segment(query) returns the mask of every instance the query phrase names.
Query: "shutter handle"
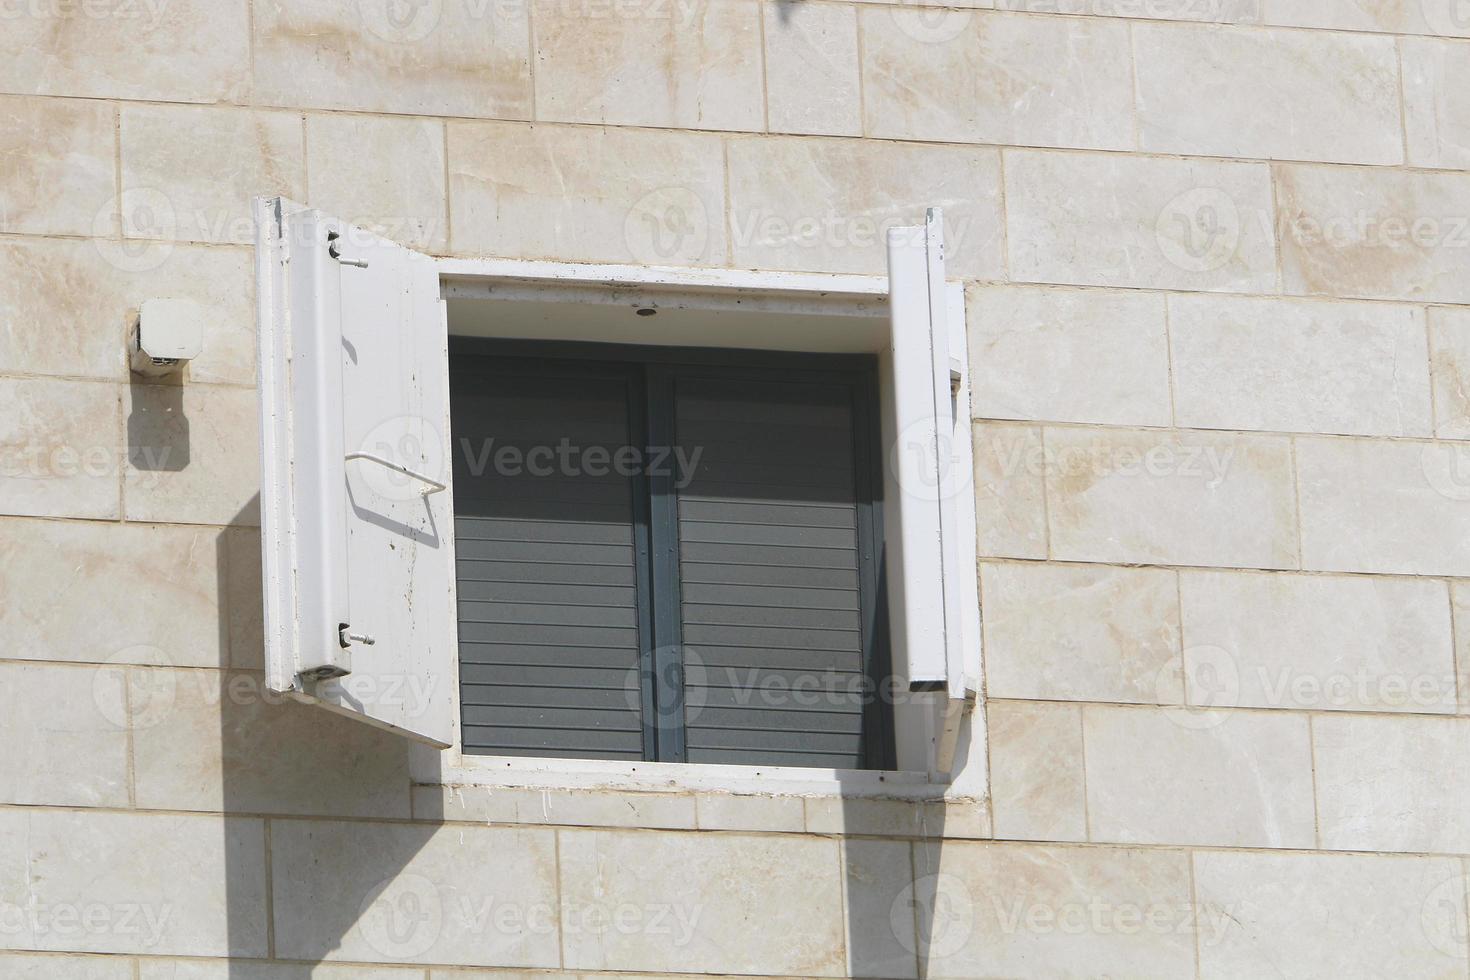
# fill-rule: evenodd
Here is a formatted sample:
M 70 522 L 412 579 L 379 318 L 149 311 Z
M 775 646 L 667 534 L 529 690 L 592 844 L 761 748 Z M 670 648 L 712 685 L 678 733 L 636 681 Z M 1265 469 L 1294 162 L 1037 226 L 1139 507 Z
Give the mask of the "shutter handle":
M 395 471 L 416 479 L 428 485 L 429 489 L 424 490 L 422 494 L 427 495 L 445 490 L 447 486 L 443 483 L 376 454 L 359 451 L 346 454 L 345 460 L 362 459 L 377 463 Z

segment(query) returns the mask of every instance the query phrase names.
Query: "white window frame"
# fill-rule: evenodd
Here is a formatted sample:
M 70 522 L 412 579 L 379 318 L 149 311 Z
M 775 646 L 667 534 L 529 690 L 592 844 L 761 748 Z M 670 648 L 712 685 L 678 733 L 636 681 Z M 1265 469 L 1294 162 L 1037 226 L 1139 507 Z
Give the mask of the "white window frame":
M 950 773 L 921 769 L 880 771 L 468 755 L 462 752 L 457 666 L 452 680 L 455 742 L 447 750 L 411 745 L 411 776 L 422 785 L 549 789 L 597 789 L 638 792 L 687 790 L 778 795 L 917 798 L 983 798 L 987 793 L 984 713 L 976 703 L 981 667 L 972 439 L 968 438 L 971 414 L 963 284 L 948 279 L 932 294 L 945 304 L 958 380 L 956 412 L 965 437 L 955 439 L 953 465 L 964 477 L 955 491 L 953 536 L 960 589 L 967 691 L 912 695 L 926 709 L 909 714 L 924 719 L 916 738 L 940 743 L 959 729 L 961 715 L 967 713 L 969 737 L 959 748 Z M 643 296 L 653 303 L 785 313 L 820 312 L 887 317 L 889 277 L 880 276 L 572 263 L 503 259 L 436 258 L 442 295 L 446 298 L 585 299 L 588 289 L 604 290 L 631 304 Z M 891 443 L 903 409 L 895 406 L 885 377 L 883 432 L 885 449 Z M 895 631 L 900 628 L 902 610 L 892 610 Z M 682 344 L 699 347 L 698 337 L 684 337 Z M 923 406 L 905 406 L 910 415 Z

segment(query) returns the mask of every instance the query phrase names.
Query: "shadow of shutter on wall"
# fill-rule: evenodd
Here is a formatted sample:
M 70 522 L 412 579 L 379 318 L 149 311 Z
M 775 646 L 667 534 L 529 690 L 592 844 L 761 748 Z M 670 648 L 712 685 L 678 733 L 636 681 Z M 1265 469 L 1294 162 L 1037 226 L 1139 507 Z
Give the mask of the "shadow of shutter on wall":
M 864 765 L 863 646 L 859 576 L 859 487 L 856 475 L 853 391 L 848 385 L 684 376 L 676 382 L 675 423 L 679 446 L 687 458 L 700 454 L 692 473 L 678 474 L 686 485 L 677 491 L 683 638 L 686 649 L 686 713 L 688 760 L 694 762 L 855 768 Z
M 640 441 L 629 436 L 637 391 L 630 371 L 533 370 L 529 361 L 512 370 L 489 359 L 466 358 L 454 365 L 452 396 L 463 746 L 466 753 L 628 759 L 643 759 L 644 741 L 638 697 L 639 635 L 637 555 L 634 540 L 635 479 L 615 472 L 588 474 L 586 449 L 604 446 L 609 454 Z M 568 465 L 554 452 L 564 439 L 574 449 Z M 552 457 L 529 455 L 535 447 L 551 447 Z

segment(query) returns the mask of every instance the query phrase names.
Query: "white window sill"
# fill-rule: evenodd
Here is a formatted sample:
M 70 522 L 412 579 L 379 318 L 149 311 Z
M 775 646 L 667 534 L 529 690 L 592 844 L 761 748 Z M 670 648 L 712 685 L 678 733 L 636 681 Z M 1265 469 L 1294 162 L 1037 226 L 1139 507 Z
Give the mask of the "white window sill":
M 954 795 L 956 787 L 946 781 L 936 781 L 926 772 L 744 766 L 687 763 L 621 762 L 551 758 L 466 756 L 454 750 L 442 752 L 414 747 L 412 775 L 415 783 L 426 785 L 546 790 L 600 790 L 622 792 L 708 792 L 738 795 L 815 796 L 935 800 Z

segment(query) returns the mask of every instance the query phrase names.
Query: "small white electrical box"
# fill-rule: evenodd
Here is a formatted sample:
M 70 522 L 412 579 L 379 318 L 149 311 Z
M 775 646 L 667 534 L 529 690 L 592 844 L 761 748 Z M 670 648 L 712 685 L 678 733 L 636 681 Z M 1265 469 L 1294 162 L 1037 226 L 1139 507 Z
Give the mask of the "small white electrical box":
M 143 375 L 160 376 L 180 372 L 184 363 L 198 356 L 202 347 L 203 324 L 207 313 L 201 305 L 193 300 L 170 298 L 156 298 L 143 301 L 136 330 L 132 339 L 130 355 L 132 371 Z

